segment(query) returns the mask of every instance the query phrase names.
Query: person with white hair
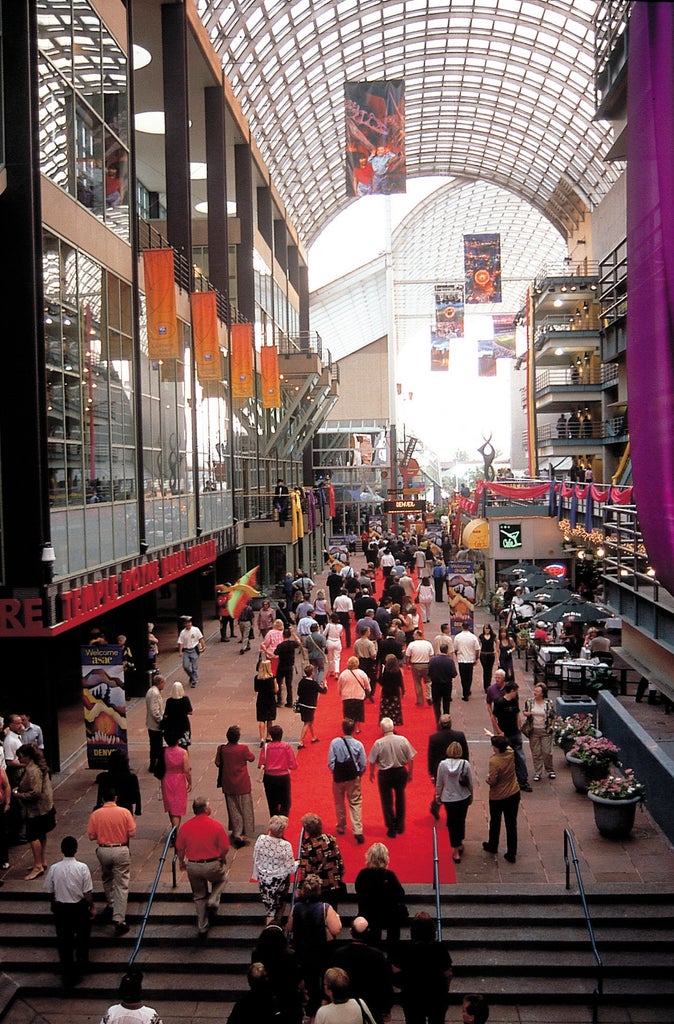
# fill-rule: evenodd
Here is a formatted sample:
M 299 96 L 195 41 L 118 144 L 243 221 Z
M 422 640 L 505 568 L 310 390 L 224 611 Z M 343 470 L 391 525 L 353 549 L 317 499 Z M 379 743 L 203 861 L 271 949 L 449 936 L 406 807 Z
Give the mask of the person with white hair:
M 172 685 L 165 703 L 164 712 L 162 720 L 162 728 L 165 736 L 176 735 L 180 746 L 186 749 L 191 745 L 191 728 L 190 719 L 193 709 L 190 699 L 185 693 L 184 686 L 180 681 L 176 680 Z
M 369 754 L 369 778 L 372 783 L 378 768 L 378 786 L 383 815 L 387 830 L 387 837 L 393 838 L 404 833 L 406 808 L 405 789 L 413 774 L 413 761 L 416 751 L 406 737 L 395 733 L 393 720 L 385 717 L 380 722 L 382 736 L 376 740 Z

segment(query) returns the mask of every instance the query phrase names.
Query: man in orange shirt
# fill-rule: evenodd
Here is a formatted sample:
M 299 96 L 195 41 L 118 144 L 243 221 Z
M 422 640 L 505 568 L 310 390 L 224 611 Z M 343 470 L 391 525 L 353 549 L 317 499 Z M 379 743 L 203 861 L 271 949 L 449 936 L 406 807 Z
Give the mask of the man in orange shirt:
M 215 918 L 226 881 L 226 859 L 229 848 L 229 839 L 222 824 L 211 817 L 210 801 L 204 797 L 196 797 L 192 804 L 194 817 L 180 826 L 176 840 L 176 852 L 178 856 L 180 870 L 186 870 L 192 891 L 197 914 L 199 940 L 204 941 L 207 937 L 211 921 Z
M 115 936 L 125 935 L 129 930 L 126 917 L 130 876 L 130 858 L 129 843 L 136 831 L 135 819 L 127 808 L 117 806 L 117 797 L 113 788 L 106 787 L 102 792 L 103 805 L 91 814 L 87 828 L 89 839 L 98 843 L 96 852 L 102 871 L 102 879 L 107 906 L 98 919 L 103 922 L 111 920 L 115 923 Z

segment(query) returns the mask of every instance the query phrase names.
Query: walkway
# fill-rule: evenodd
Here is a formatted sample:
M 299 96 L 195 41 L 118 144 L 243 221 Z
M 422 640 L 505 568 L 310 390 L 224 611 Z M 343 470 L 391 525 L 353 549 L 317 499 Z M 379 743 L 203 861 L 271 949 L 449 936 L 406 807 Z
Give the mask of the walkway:
M 489 724 L 482 697 L 481 676 L 478 668 L 472 698 L 468 703 L 455 699 L 452 704 L 453 725 L 467 733 L 476 780 L 475 798 L 468 819 L 465 857 L 457 869 L 458 886 L 516 886 L 520 890 L 564 884 L 563 829 L 567 826 L 573 833 L 586 887 L 590 890 L 620 886 L 651 886 L 674 882 L 674 850 L 647 813 L 639 811 L 633 836 L 625 842 L 604 841 L 595 830 L 591 802 L 575 791 L 561 751 L 555 749 L 556 780 L 533 783 L 535 792 L 523 795 L 519 821 L 520 843 L 515 866 L 482 852 L 481 845 L 487 834 L 488 794 L 484 779 L 491 744 L 483 731 Z M 221 644 L 216 620 L 205 623 L 208 647 L 200 662 L 200 686 L 188 692 L 194 706 L 191 759 L 195 792 L 211 796 L 218 817 L 226 824 L 224 801 L 216 786 L 215 752 L 229 725 L 237 721 L 242 729 L 242 740 L 257 750 L 258 740 L 252 684 L 259 640 L 253 641 L 253 650 L 241 656 L 238 642 Z M 143 888 L 151 884 L 169 823 L 161 803 L 159 783 L 147 772 L 148 752 L 144 700 L 136 700 L 129 709 L 129 749 L 132 766 L 140 777 L 143 795 L 143 812 L 132 848 L 132 888 Z M 57 858 L 59 838 L 69 833 L 80 839 L 80 854 L 91 867 L 96 887 L 100 891 L 100 874 L 93 847 L 86 837 L 86 823 L 95 803 L 94 771 L 87 769 L 84 747 L 80 747 L 55 779 L 58 825 L 51 840 L 50 859 Z M 104 1008 L 78 1001 L 74 1007 L 53 1000 L 31 1001 L 43 1021 L 56 1022 L 64 1012 L 70 1022 L 97 1019 Z M 629 707 L 654 736 L 670 742 L 674 733 L 674 715 L 665 715 L 662 708 L 631 702 Z M 28 885 L 40 886 L 41 882 L 27 883 L 22 880 L 32 861 L 27 847 L 12 848 L 10 870 L 4 873 L 4 892 L 21 890 Z M 175 644 L 176 632 L 162 628 L 160 666 L 170 681 L 184 678 Z M 250 890 L 251 848 L 230 852 L 229 888 Z M 300 720 L 290 709 L 281 708 L 280 719 L 288 740 L 297 741 Z M 254 794 L 257 826 L 261 832 L 267 821 L 266 804 L 254 770 Z M 425 769 L 416 773 L 410 796 L 428 801 L 431 789 Z M 531 692 L 532 677 L 516 659 L 516 673 L 524 699 Z M 435 604 L 428 632 L 433 636 L 446 618 L 446 606 Z M 64 730 L 83 740 L 84 730 L 78 709 Z M 525 1006 L 496 1021 L 533 1021 Z M 567 1007 L 554 1021 L 586 1021 L 586 1016 L 572 1016 Z M 322 813 L 327 828 L 333 828 L 332 808 L 314 808 Z M 175 1008 L 161 1007 L 167 1024 L 176 1024 Z M 222 1007 L 204 1005 L 204 1016 L 222 1016 Z M 171 888 L 170 872 L 166 867 L 161 886 Z M 448 1012 L 448 1022 L 458 1019 L 456 1007 Z M 480 609 L 478 631 L 487 614 Z M 429 730 L 434 726 L 429 710 Z

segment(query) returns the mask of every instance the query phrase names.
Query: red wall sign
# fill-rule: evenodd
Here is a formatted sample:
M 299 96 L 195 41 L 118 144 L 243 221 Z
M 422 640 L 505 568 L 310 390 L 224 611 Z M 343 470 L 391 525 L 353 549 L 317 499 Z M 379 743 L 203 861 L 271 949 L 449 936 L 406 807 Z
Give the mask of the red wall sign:
M 42 616 L 42 599 L 37 597 L 22 599 L 0 599 L 0 637 L 43 637 L 57 635 L 125 603 L 199 567 L 213 562 L 217 555 L 216 541 L 210 540 L 159 558 L 142 563 L 118 574 L 111 575 L 82 587 L 63 592 L 60 596 L 61 620 L 52 627 L 44 627 Z

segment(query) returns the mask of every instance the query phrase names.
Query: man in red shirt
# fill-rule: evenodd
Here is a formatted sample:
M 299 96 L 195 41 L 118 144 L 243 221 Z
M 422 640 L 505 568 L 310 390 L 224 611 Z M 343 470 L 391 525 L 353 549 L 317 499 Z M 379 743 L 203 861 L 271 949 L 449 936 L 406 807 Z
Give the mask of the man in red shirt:
M 176 846 L 180 870 L 186 870 L 192 891 L 197 914 L 199 940 L 204 941 L 208 934 L 210 924 L 217 914 L 220 898 L 226 882 L 225 864 L 229 846 L 227 834 L 221 823 L 211 818 L 210 801 L 204 797 L 196 797 L 192 805 L 194 817 L 182 824 L 177 833 Z
M 226 730 L 227 743 L 219 746 L 216 754 L 215 763 L 218 768 L 218 783 L 225 797 L 227 807 L 232 844 L 239 848 L 248 844 L 255 832 L 251 781 L 247 763 L 255 760 L 255 756 L 246 744 L 240 744 L 241 731 L 239 725 L 232 725 Z

